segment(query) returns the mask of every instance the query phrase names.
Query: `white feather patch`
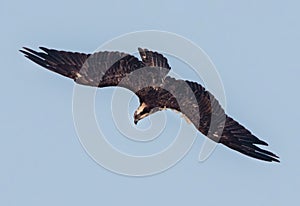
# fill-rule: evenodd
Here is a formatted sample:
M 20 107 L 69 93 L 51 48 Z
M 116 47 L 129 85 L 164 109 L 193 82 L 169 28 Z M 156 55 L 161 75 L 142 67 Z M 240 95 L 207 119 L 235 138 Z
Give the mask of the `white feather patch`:
M 136 111 L 138 115 L 139 114 L 143 111 L 146 106 L 145 102 L 144 104 L 143 102 L 138 108 Z

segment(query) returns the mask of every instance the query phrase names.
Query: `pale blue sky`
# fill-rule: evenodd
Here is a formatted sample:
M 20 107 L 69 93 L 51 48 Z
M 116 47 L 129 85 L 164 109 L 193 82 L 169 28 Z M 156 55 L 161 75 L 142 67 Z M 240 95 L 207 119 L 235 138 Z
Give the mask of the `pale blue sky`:
M 0 205 L 109 205 L 204 205 L 299 205 L 300 180 L 299 153 L 300 138 L 298 132 L 300 112 L 299 84 L 300 66 L 299 56 L 300 40 L 300 3 L 296 1 L 220 1 L 216 0 L 193 3 L 178 1 L 103 1 L 83 1 L 79 4 L 72 1 L 11 1 L 0 2 L 1 42 L 0 56 L 2 67 L 0 122 L 1 128 L 0 160 L 1 164 L 0 177 Z M 18 51 L 22 46 L 34 47 L 43 46 L 60 49 L 87 52 L 93 51 L 104 42 L 124 33 L 147 29 L 153 29 L 174 32 L 195 42 L 210 56 L 217 68 L 224 85 L 227 101 L 227 112 L 249 128 L 258 136 L 269 143 L 269 149 L 281 156 L 281 164 L 266 163 L 248 158 L 219 145 L 210 158 L 203 163 L 197 163 L 198 155 L 204 138 L 201 134 L 187 156 L 174 167 L 158 175 L 138 178 L 122 176 L 112 173 L 95 163 L 85 152 L 76 135 L 72 115 L 72 106 L 73 82 L 42 69 L 26 60 Z M 174 70 L 180 72 L 175 63 L 170 62 Z M 109 95 L 110 90 L 105 90 L 103 96 Z M 97 95 L 97 102 L 101 97 L 101 91 Z

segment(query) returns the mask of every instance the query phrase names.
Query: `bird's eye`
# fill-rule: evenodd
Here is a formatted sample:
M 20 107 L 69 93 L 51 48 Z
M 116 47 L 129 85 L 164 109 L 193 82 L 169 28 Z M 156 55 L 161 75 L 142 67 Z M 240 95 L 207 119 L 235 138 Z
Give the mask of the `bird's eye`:
M 145 107 L 141 113 L 141 114 L 145 114 L 150 112 L 150 108 L 146 107 Z

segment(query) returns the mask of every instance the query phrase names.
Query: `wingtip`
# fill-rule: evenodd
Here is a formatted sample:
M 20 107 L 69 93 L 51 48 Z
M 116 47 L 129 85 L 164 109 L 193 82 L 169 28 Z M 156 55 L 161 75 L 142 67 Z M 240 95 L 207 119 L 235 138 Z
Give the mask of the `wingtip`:
M 269 144 L 268 143 L 264 141 L 259 139 L 259 144 L 265 146 L 269 146 Z
M 34 49 L 31 49 L 27 47 L 22 47 L 22 49 L 18 50 L 23 53 L 25 52 L 35 54 L 39 53 L 38 52 L 33 50 Z M 46 47 L 41 46 L 39 47 L 38 48 L 47 53 L 49 52 L 47 51 L 51 50 L 46 48 Z
M 38 48 L 47 53 L 48 53 L 49 49 L 45 47 L 41 46 Z
M 20 52 L 24 54 L 26 54 L 26 52 L 30 49 L 26 47 L 22 47 L 22 48 L 18 50 Z
M 280 163 L 280 160 L 272 157 L 269 158 L 271 159 L 259 159 L 259 161 L 267 162 L 268 163 L 272 163 L 270 162 L 274 163 L 272 162 L 276 163 Z
M 25 51 L 23 49 L 19 49 L 18 51 L 24 54 Z
M 275 157 L 276 161 L 280 162 L 279 158 L 280 158 L 278 155 L 274 154 L 274 159 Z M 277 158 L 277 159 L 276 160 L 276 158 Z
M 23 47 L 22 46 L 23 50 L 21 50 L 21 52 L 27 55 L 32 55 L 39 56 L 39 52 L 36 51 L 27 47 Z
M 270 161 L 271 162 L 281 163 L 280 162 L 279 157 L 277 155 L 275 158 L 275 156 L 271 158 Z
M 31 53 L 28 48 L 24 47 L 21 47 L 23 48 L 18 51 L 20 52 L 26 57 L 28 57 Z

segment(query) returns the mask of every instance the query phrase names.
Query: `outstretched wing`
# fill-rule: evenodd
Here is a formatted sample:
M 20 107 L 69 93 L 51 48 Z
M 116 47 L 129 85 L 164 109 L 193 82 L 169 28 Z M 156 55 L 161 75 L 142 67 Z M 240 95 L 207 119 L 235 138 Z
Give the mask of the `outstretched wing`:
M 90 54 L 79 53 L 54 50 L 55 49 L 48 49 L 44 47 L 38 47 L 44 52 L 38 52 L 33 50 L 29 48 L 24 47 L 23 50 L 20 50 L 25 56 L 26 57 L 41 66 L 49 70 L 64 76 L 72 79 L 76 79 L 79 75 L 79 72 L 83 65 L 90 55 Z
M 166 59 L 161 54 L 144 49 L 138 48 L 142 58 L 142 62 L 132 55 L 120 52 L 110 52 L 106 51 L 102 52 L 98 52 L 91 54 L 86 54 L 74 52 L 59 51 L 57 50 L 40 47 L 43 52 L 38 52 L 28 48 L 24 48 L 20 51 L 25 54 L 26 57 L 34 62 L 47 69 L 72 79 L 77 83 L 85 85 L 98 87 L 113 86 L 122 86 L 134 90 L 138 90 L 134 88 L 139 85 L 131 79 L 126 79 L 132 72 L 145 67 L 150 67 L 153 69 L 145 69 L 138 73 L 137 74 L 141 76 L 134 78 L 140 81 L 137 83 L 141 84 L 143 76 L 149 76 L 148 71 L 154 77 L 154 73 L 158 74 L 158 69 L 153 68 L 159 68 L 166 67 L 162 70 L 166 73 L 160 73 L 160 78 L 164 78 L 170 69 Z
M 232 149 L 236 150 L 246 155 L 259 159 L 267 161 L 272 161 L 279 162 L 279 157 L 273 153 L 269 151 L 260 148 L 256 145 L 260 145 L 269 146 L 266 142 L 259 139 L 243 126 L 229 116 L 226 116 L 226 119 L 220 142 L 221 143 Z
M 221 143 L 230 148 L 251 157 L 266 161 L 272 161 L 279 162 L 278 157 L 273 153 L 258 147 L 257 145 L 268 145 L 267 143 L 259 139 L 243 126 L 233 119 L 226 115 L 219 103 L 211 93 L 205 90 L 200 84 L 193 82 L 181 80 L 177 80 L 168 76 L 165 80 L 164 86 L 159 91 L 157 96 L 159 107 L 173 109 L 183 113 L 195 126 L 199 131 L 214 141 Z

